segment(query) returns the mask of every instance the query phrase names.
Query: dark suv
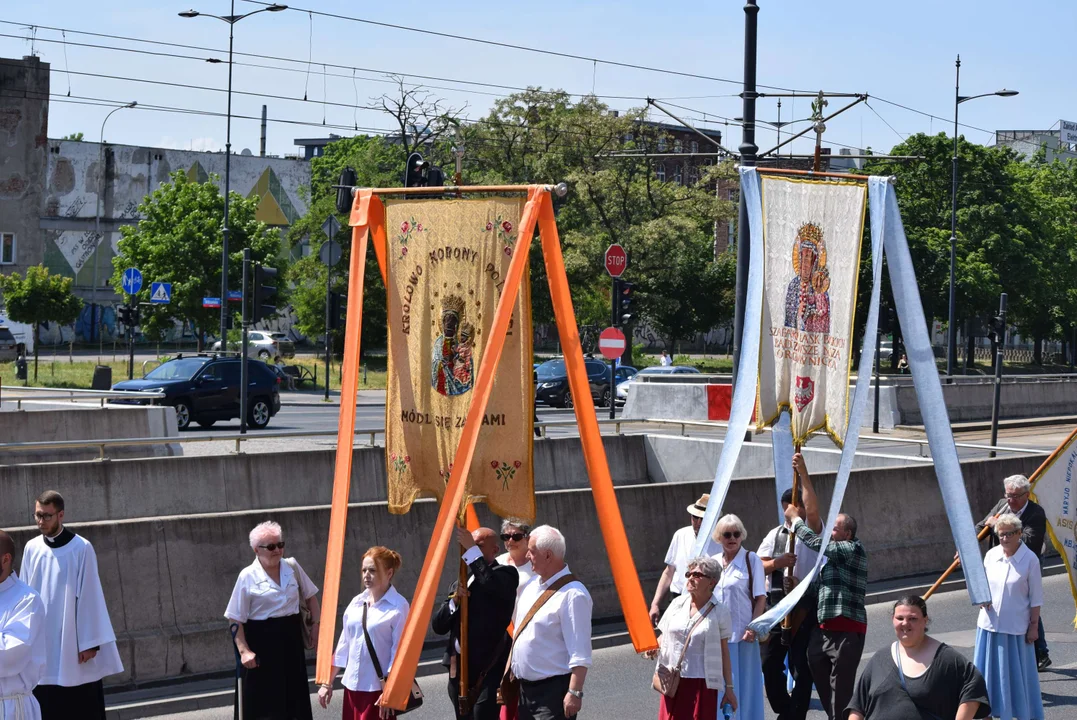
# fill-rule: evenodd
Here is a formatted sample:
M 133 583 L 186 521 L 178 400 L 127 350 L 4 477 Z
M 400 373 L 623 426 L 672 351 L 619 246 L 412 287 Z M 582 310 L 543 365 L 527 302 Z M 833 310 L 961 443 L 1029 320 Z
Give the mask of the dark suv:
M 561 357 L 540 364 L 535 369 L 535 400 L 553 407 L 573 408 L 573 399 L 569 389 L 565 364 Z M 585 364 L 592 401 L 599 406 L 608 407 L 612 396 L 609 380 L 609 365 L 605 362 L 592 358 L 585 358 Z M 635 374 L 636 369 L 626 366 L 617 367 L 614 381 L 619 382 Z
M 117 390 L 165 393 L 165 398 L 156 402 L 175 407 L 178 427 L 183 431 L 193 422 L 204 428 L 209 428 L 219 420 L 228 420 L 240 417 L 240 359 L 235 356 L 196 355 L 180 356 L 157 367 L 141 379 L 122 381 L 112 387 Z M 279 378 L 264 362 L 248 359 L 248 425 L 260 429 L 267 426 L 271 417 L 280 410 Z M 109 402 L 147 404 L 151 401 L 120 399 Z

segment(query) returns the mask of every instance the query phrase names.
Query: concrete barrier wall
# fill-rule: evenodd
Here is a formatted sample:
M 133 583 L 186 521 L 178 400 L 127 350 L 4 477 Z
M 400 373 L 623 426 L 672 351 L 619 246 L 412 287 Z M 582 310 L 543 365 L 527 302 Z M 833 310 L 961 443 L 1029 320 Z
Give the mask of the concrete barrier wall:
M 1074 415 L 1077 404 L 1077 382 L 1046 379 L 1034 381 L 1002 384 L 1000 401 L 1000 417 L 1004 419 Z M 993 385 L 989 383 L 973 384 L 943 385 L 944 399 L 952 422 L 983 421 L 992 419 Z M 902 425 L 922 425 L 923 421 L 914 388 L 910 385 L 896 386 L 896 402 Z
M 336 450 L 322 450 L 297 453 L 265 453 L 146 459 L 0 467 L 0 492 L 6 501 L 0 504 L 0 527 L 23 525 L 32 512 L 34 500 L 45 489 L 59 489 L 68 505 L 76 509 L 79 521 L 101 521 L 328 504 L 330 500 Z M 540 490 L 590 487 L 581 445 L 577 437 L 536 440 L 534 452 L 536 487 Z M 648 483 L 648 464 L 644 435 L 602 437 L 615 484 Z M 386 501 L 384 448 L 356 448 L 353 453 L 351 503 Z M 153 408 L 173 414 L 171 408 Z
M 172 437 L 178 434 L 175 413 L 171 407 L 154 407 L 114 406 L 99 408 L 73 406 L 69 409 L 55 410 L 13 411 L 0 413 L 0 442 L 31 442 L 160 437 Z M 98 448 L 85 448 L 38 451 L 0 451 L 0 465 L 92 459 L 99 456 Z M 116 446 L 107 448 L 108 457 L 115 458 L 182 456 L 181 445 L 171 444 Z
M 289 550 L 321 587 L 330 509 L 325 506 L 158 517 L 99 523 L 78 523 L 83 509 L 69 501 L 68 516 L 73 528 L 96 545 L 107 602 L 119 637 L 126 673 L 108 680 L 113 685 L 229 670 L 234 663 L 223 613 L 238 572 L 254 559 L 246 540 L 250 527 L 267 518 L 282 523 Z M 950 564 L 954 547 L 932 466 L 859 469 L 853 473 L 843 509 L 857 518 L 868 553 L 872 580 L 936 571 Z M 396 586 L 410 598 L 438 509 L 432 501 L 419 501 L 407 516 L 391 516 L 382 502 L 355 503 L 349 509 L 341 608 L 359 589 L 360 555 L 370 545 L 384 544 L 400 551 L 405 561 Z M 653 593 L 671 534 L 687 522 L 685 507 L 710 488 L 708 482 L 621 485 L 616 494 L 646 597 Z M 553 524 L 567 532 L 569 563 L 593 593 L 596 619 L 621 613 L 595 513 L 593 496 L 589 489 L 561 489 L 537 494 L 538 521 Z M 740 515 L 748 530 L 747 546 L 754 550 L 767 530 L 777 523 L 771 477 L 741 479 L 733 483 L 724 509 Z M 1042 459 L 1037 456 L 963 462 L 966 484 L 976 518 L 987 512 L 1001 494 L 1001 479 L 1011 473 L 1031 473 Z M 833 484 L 833 474 L 817 473 L 815 479 L 825 507 Z M 19 547 L 35 535 L 36 529 L 23 526 L 12 532 Z M 457 570 L 450 559 L 440 581 L 446 588 Z M 495 522 L 482 507 L 479 516 L 488 524 Z

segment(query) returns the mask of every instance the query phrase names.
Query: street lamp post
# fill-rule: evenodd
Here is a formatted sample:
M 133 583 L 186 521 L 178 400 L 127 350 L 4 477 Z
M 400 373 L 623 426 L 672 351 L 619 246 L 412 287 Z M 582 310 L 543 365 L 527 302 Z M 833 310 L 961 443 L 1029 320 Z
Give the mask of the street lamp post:
M 235 15 L 235 0 L 231 1 L 231 15 L 221 16 L 191 10 L 180 12 L 179 16 L 185 18 L 193 18 L 201 16 L 214 18 L 229 24 L 228 77 L 227 88 L 226 137 L 225 172 L 224 185 L 224 215 L 222 231 L 222 265 L 220 331 L 221 349 L 227 349 L 227 326 L 229 307 L 228 297 L 229 291 L 228 285 L 229 255 L 230 166 L 231 146 L 230 139 L 231 117 L 234 26 L 237 22 L 260 12 L 277 12 L 285 10 L 289 7 L 281 4 L 274 4 L 240 15 Z
M 119 110 L 137 107 L 137 101 L 133 101 L 127 104 L 117 107 L 107 113 L 102 123 L 99 139 L 99 145 L 98 186 L 96 196 L 94 239 L 95 246 L 91 296 L 91 333 L 90 342 L 92 342 L 95 329 L 98 334 L 99 340 L 99 357 L 103 352 L 103 339 L 97 319 L 98 307 L 97 299 L 99 256 L 102 237 L 100 225 L 103 195 L 105 191 L 106 178 L 104 157 L 103 138 L 105 126 L 110 116 Z
M 947 364 L 947 376 L 953 376 L 956 362 L 956 337 L 957 333 L 956 320 L 956 286 L 955 279 L 956 271 L 958 162 L 958 113 L 960 104 L 969 100 L 989 96 L 1010 97 L 1018 95 L 1018 91 L 1003 89 L 998 91 L 970 96 L 960 96 L 960 58 L 958 54 L 955 65 L 955 110 L 952 167 L 952 198 L 951 221 L 948 321 Z

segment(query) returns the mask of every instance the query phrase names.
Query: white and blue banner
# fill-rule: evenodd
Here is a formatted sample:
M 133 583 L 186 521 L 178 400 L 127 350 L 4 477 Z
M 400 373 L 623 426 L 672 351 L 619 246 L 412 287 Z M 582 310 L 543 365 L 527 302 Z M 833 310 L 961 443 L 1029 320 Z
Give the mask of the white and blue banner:
M 867 405 L 878 317 L 883 254 L 885 249 L 890 271 L 891 284 L 912 373 L 948 517 L 965 571 L 968 590 L 973 605 L 991 601 L 976 539 L 973 520 L 950 427 L 911 260 L 894 190 L 888 178 L 874 177 L 868 181 L 872 246 L 872 290 L 857 376 L 846 420 L 848 427 L 858 428 Z M 726 496 L 755 402 L 760 346 L 763 297 L 763 259 L 761 238 L 764 233 L 760 173 L 754 168 L 740 168 L 741 188 L 748 212 L 751 241 L 751 260 L 745 310 L 744 335 L 726 440 L 711 490 L 711 497 L 697 540 L 695 552 L 701 553 L 704 540 L 712 535 Z M 844 498 L 859 438 L 855 431 L 846 434 L 816 567 L 789 595 L 749 625 L 758 634 L 763 635 L 789 613 L 803 595 L 825 561 L 827 545 Z M 777 494 L 791 484 L 792 432 L 780 422 L 773 437 Z

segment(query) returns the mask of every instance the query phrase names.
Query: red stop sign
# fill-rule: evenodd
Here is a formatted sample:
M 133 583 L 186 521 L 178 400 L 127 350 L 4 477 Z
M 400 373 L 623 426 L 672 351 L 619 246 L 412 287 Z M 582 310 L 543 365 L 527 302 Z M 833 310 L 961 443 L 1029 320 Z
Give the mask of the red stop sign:
M 617 278 L 623 274 L 627 267 L 628 258 L 625 249 L 619 244 L 614 243 L 608 247 L 605 253 L 605 267 L 610 276 Z
M 599 337 L 599 349 L 602 355 L 608 359 L 613 360 L 622 356 L 626 347 L 626 338 L 622 331 L 614 327 L 610 327 L 602 331 Z

